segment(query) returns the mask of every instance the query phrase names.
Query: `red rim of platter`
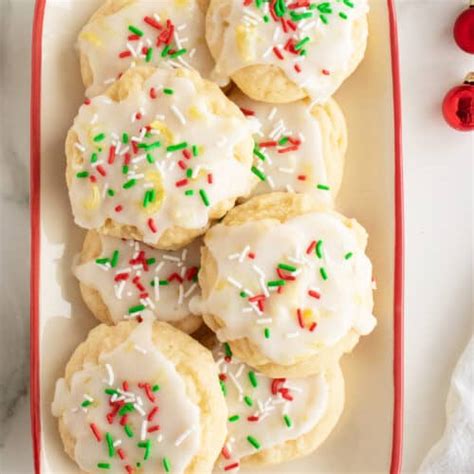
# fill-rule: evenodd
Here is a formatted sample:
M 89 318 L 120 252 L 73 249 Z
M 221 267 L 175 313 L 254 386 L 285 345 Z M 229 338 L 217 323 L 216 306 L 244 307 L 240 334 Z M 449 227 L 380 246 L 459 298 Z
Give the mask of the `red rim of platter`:
M 36 0 L 33 25 L 30 120 L 30 177 L 31 215 L 30 219 L 31 253 L 30 288 L 31 292 L 30 309 L 30 377 L 31 383 L 30 402 L 34 465 L 36 474 L 41 474 L 41 435 L 39 346 L 40 236 L 40 182 L 41 160 L 41 99 L 42 41 L 44 14 L 47 0 Z M 393 366 L 394 400 L 390 474 L 400 474 L 402 460 L 403 428 L 403 354 L 404 248 L 403 185 L 402 149 L 401 99 L 397 24 L 394 0 L 387 0 L 390 40 L 393 96 L 394 132 L 395 206 L 394 210 L 395 224 L 394 299 L 393 303 L 394 321 L 394 357 Z

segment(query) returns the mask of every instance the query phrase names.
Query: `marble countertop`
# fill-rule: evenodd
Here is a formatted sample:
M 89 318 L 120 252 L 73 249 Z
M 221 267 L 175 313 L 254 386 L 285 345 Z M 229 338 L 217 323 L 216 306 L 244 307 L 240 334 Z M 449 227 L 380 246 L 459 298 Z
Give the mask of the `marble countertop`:
M 452 40 L 451 29 L 456 15 L 468 3 L 463 0 L 397 0 L 401 57 L 404 133 L 406 224 L 405 415 L 404 472 L 414 472 L 428 450 L 441 435 L 445 419 L 444 405 L 452 369 L 472 333 L 472 243 L 473 135 L 452 131 L 442 121 L 439 105 L 444 93 L 452 86 L 462 81 L 473 59 L 457 49 Z M 2 322 L 0 334 L 0 472 L 11 474 L 32 472 L 28 393 L 29 321 L 29 216 L 28 207 L 29 181 L 29 138 L 30 36 L 34 0 L 0 0 L 0 62 L 3 66 L 0 70 L 0 157 L 2 168 L 0 175 L 0 286 L 2 290 Z

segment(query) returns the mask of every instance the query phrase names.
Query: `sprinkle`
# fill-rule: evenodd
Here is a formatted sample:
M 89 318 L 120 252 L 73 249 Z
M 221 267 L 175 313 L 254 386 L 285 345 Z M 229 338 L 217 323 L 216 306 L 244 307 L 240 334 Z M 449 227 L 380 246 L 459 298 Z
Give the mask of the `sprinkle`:
M 228 282 L 239 289 L 243 288 L 242 287 L 242 286 L 238 281 L 233 278 L 229 276 L 228 275 L 227 280 Z
M 175 442 L 175 446 L 179 446 L 192 434 L 195 429 L 194 427 L 193 427 L 184 432 L 183 434 L 179 436 Z
M 239 462 L 234 462 L 234 463 L 226 465 L 224 468 L 225 471 L 228 471 L 239 467 L 240 466 Z
M 193 157 L 194 155 L 195 157 L 198 156 L 199 150 L 198 152 L 198 147 L 195 145 L 193 145 L 192 148 Z
M 322 249 L 323 241 L 321 240 L 319 240 L 316 245 L 316 253 L 317 257 L 321 259 L 322 257 Z
M 223 344 L 225 353 L 227 357 L 232 357 L 233 354 L 230 345 L 226 342 Z
M 128 189 L 134 186 L 136 183 L 137 182 L 135 178 L 133 178 L 128 181 L 124 183 L 122 187 L 125 189 Z
M 101 133 L 97 135 L 93 138 L 94 143 L 95 142 L 99 142 L 105 139 L 105 134 L 103 133 Z
M 108 448 L 108 453 L 109 457 L 113 457 L 115 453 L 115 449 L 113 445 L 113 441 L 112 437 L 110 433 L 106 433 L 106 440 Z
M 258 382 L 254 371 L 249 371 L 248 374 L 249 379 L 252 386 L 255 388 L 258 386 Z
M 159 391 L 160 390 L 160 386 L 157 384 L 156 384 L 152 386 L 152 391 L 155 392 Z
M 320 184 L 319 183 L 316 187 L 318 188 L 316 189 L 325 190 L 330 190 L 330 187 L 326 185 Z
M 124 429 L 128 437 L 131 438 L 134 436 L 133 433 L 132 429 L 131 429 L 130 425 L 126 424 L 124 427 Z
M 83 172 L 78 172 L 76 175 L 77 178 L 87 178 L 89 176 L 89 172 L 85 171 L 81 171 Z
M 280 50 L 277 46 L 274 46 L 273 49 L 273 51 L 275 55 L 278 59 L 283 60 L 284 58 Z
M 306 250 L 306 254 L 310 254 L 314 249 L 316 245 L 316 241 L 314 241 L 316 240 L 312 241 Z
M 291 428 L 292 424 L 291 418 L 289 416 L 285 414 L 283 417 L 285 423 L 288 428 Z
M 267 339 L 271 338 L 270 337 L 270 330 L 269 328 L 265 328 L 264 331 L 264 337 Z
M 327 272 L 326 271 L 324 267 L 321 267 L 320 270 L 321 278 L 322 276 L 323 280 L 327 280 L 328 278 Z
M 98 468 L 103 469 L 110 469 L 111 467 L 111 465 L 109 463 L 99 462 L 97 465 Z
M 252 397 L 251 399 L 248 395 L 244 396 L 244 401 L 247 406 L 251 407 L 253 406 L 253 402 Z
M 260 449 L 261 446 L 257 439 L 254 437 L 249 435 L 246 439 L 255 449 Z
M 240 418 L 240 416 L 238 415 L 234 415 L 228 418 L 229 423 L 230 422 L 235 422 L 239 420 Z
M 167 457 L 163 457 L 162 463 L 164 468 L 165 472 L 170 472 L 171 468 L 171 464 L 168 458 Z
M 91 423 L 90 426 L 91 430 L 93 433 L 98 442 L 101 442 L 102 438 L 102 436 L 97 426 L 93 423 Z
M 286 285 L 284 280 L 274 280 L 272 281 L 268 281 L 267 284 L 268 287 L 277 287 Z
M 128 27 L 129 31 L 130 31 L 134 34 L 140 36 L 140 37 L 144 35 L 143 31 L 142 31 L 136 27 L 132 25 L 129 25 Z
M 285 264 L 280 264 L 279 263 L 278 268 L 292 272 L 296 271 L 297 269 L 296 267 L 291 265 Z
M 147 222 L 148 226 L 153 233 L 155 233 L 157 232 L 157 228 L 155 223 L 153 219 L 151 218 L 149 218 Z
M 207 194 L 205 190 L 200 188 L 199 193 L 203 202 L 206 207 L 209 207 L 210 205 L 209 199 Z
M 108 376 L 108 380 L 107 382 L 109 386 L 112 386 L 114 381 L 114 373 L 111 365 L 107 363 L 105 365 L 107 372 Z
M 309 331 L 312 332 L 314 331 L 317 326 L 317 323 L 315 322 L 313 322 L 309 328 Z
M 151 447 L 151 443 L 149 439 L 145 440 L 147 441 L 140 442 L 138 443 L 138 447 L 143 448 L 145 448 L 144 456 L 144 460 L 146 460 L 149 458 L 150 454 Z
M 174 94 L 174 90 L 173 89 L 165 88 L 163 89 L 163 93 L 168 95 L 172 95 Z
M 350 259 L 353 255 L 353 254 L 354 253 L 351 252 L 347 253 L 344 257 L 346 260 Z
M 180 143 L 171 145 L 167 147 L 167 151 L 170 152 L 181 150 L 188 147 L 188 143 L 186 142 L 182 142 Z
M 310 296 L 316 299 L 320 299 L 321 296 L 320 293 L 314 290 L 309 290 L 308 292 L 309 296 Z
M 261 181 L 265 181 L 266 179 L 266 175 L 260 170 L 254 166 L 252 166 L 251 170 Z
M 131 314 L 139 312 L 144 310 L 145 308 L 145 306 L 143 305 L 135 305 L 137 306 L 130 307 L 128 311 L 129 314 Z

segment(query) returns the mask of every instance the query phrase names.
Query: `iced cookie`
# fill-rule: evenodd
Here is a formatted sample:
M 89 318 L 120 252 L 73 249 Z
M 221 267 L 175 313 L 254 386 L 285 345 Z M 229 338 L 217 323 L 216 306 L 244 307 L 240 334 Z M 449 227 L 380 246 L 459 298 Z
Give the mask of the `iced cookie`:
M 86 94 L 89 98 L 102 93 L 130 67 L 145 65 L 165 67 L 184 67 L 196 69 L 204 78 L 208 76 L 214 64 L 204 37 L 205 23 L 205 16 L 208 0 L 107 0 L 95 13 L 79 34 L 78 43 L 83 81 L 87 89 Z
M 206 234 L 199 277 L 202 289 L 202 300 L 194 303 L 202 312 L 206 324 L 214 331 L 221 342 L 227 342 L 237 357 L 263 373 L 275 377 L 299 377 L 323 371 L 326 367 L 336 364 L 342 353 L 351 351 L 361 336 L 371 332 L 377 322 L 373 316 L 372 277 L 372 266 L 365 253 L 367 234 L 358 223 L 332 211 L 323 210 L 308 194 L 274 193 L 256 197 L 235 208 Z
M 322 373 L 302 378 L 271 378 L 256 372 L 252 368 L 238 360 L 232 353 L 228 344 L 219 345 L 213 351 L 219 372 L 219 378 L 228 408 L 228 417 L 227 421 L 228 433 L 227 439 L 216 467 L 221 471 L 236 471 L 243 465 L 276 464 L 309 454 L 325 441 L 335 426 L 342 412 L 344 404 L 344 381 L 340 368 L 336 365 Z
M 130 70 L 103 95 L 86 102 L 80 109 L 68 134 L 66 144 L 67 166 L 66 176 L 75 222 L 81 227 L 97 230 L 101 233 L 122 238 L 139 240 L 159 249 L 177 249 L 185 245 L 204 232 L 212 221 L 221 217 L 233 206 L 236 199 L 249 193 L 254 183 L 254 176 L 251 171 L 253 142 L 251 127 L 242 112 L 213 84 L 200 78 L 196 72 L 184 69 L 169 70 L 148 68 L 135 68 Z
M 254 101 L 235 89 L 229 96 L 250 119 L 257 122 L 260 130 L 253 135 L 255 142 L 253 171 L 259 182 L 258 186 L 253 190 L 252 195 L 256 195 L 276 191 L 285 191 L 311 194 L 319 202 L 331 204 L 337 195 L 342 179 L 344 164 L 344 158 L 347 146 L 347 133 L 344 115 L 335 101 L 331 99 L 323 105 L 311 105 L 308 99 L 288 104 L 271 105 L 267 103 Z
M 368 33 L 367 20 L 368 0 L 334 0 L 317 3 L 304 0 L 282 0 L 264 1 L 242 0 L 211 0 L 206 19 L 206 39 L 216 62 L 214 77 L 224 83 L 230 77 L 244 93 L 256 100 L 277 103 L 291 102 L 308 96 L 320 103 L 326 101 L 355 69 L 364 56 Z
M 201 240 L 198 239 L 182 250 L 172 252 L 157 250 L 137 241 L 127 240 L 101 235 L 94 231 L 89 231 L 84 242 L 83 248 L 78 260 L 73 269 L 74 274 L 78 278 L 83 299 L 96 318 L 105 324 L 115 324 L 123 320 L 135 318 L 141 315 L 143 311 L 150 310 L 158 320 L 167 322 L 188 333 L 195 331 L 201 325 L 201 317 L 191 314 L 189 307 L 190 298 L 200 292 L 197 282 L 197 274 L 199 269 Z
M 75 351 L 67 365 L 64 378 L 58 379 L 52 409 L 59 422 L 59 429 L 66 453 L 75 461 L 83 472 L 92 473 L 112 472 L 139 473 L 195 473 L 210 472 L 225 440 L 227 410 L 218 381 L 218 374 L 211 353 L 190 337 L 165 323 L 155 321 L 152 315 L 145 313 L 143 323 L 128 321 L 114 326 L 100 325 L 92 330 L 85 341 Z

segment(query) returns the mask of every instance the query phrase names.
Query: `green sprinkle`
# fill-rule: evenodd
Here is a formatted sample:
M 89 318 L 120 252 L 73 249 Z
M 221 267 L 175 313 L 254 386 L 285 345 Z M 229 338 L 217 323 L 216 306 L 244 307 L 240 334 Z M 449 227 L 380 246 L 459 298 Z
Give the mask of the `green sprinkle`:
M 328 24 L 329 22 L 326 16 L 322 14 L 319 17 L 324 24 Z
M 320 270 L 321 278 L 322 276 L 323 280 L 327 280 L 328 278 L 327 272 L 326 271 L 324 267 L 321 267 Z
M 93 138 L 94 143 L 95 142 L 99 142 L 105 139 L 105 134 L 103 133 L 101 133 L 97 135 Z
M 156 384 L 152 386 L 152 391 L 155 392 L 159 391 L 160 390 L 160 386 L 157 384 Z
M 186 53 L 187 51 L 187 49 L 183 48 L 170 55 L 170 58 L 174 59 Z
M 83 407 L 87 407 L 91 405 L 92 403 L 93 402 L 89 400 L 85 400 L 85 401 L 81 403 L 82 408 Z
M 268 287 L 278 287 L 286 285 L 284 280 L 274 280 L 272 281 L 268 281 L 267 284 Z
M 183 193 L 187 196 L 191 196 L 194 195 L 194 190 L 187 190 Z
M 159 280 L 159 286 L 167 286 L 169 285 L 169 281 L 167 280 Z
M 267 339 L 271 338 L 270 337 L 270 330 L 269 328 L 265 328 L 264 331 L 264 337 Z
M 103 462 L 99 462 L 97 465 L 98 468 L 103 469 L 110 469 L 111 467 L 112 466 L 108 463 Z
M 122 173 L 124 174 L 128 174 L 129 169 L 128 165 L 124 165 L 123 167 L 122 165 Z
M 77 178 L 87 178 L 89 176 L 89 172 L 85 171 L 81 171 L 83 172 L 78 172 L 76 175 Z
M 166 472 L 170 472 L 171 468 L 171 464 L 168 458 L 166 457 L 164 457 L 162 461 L 163 467 Z
M 124 144 L 128 144 L 129 142 L 129 136 L 128 134 L 124 132 L 122 135 L 122 143 Z
M 316 7 L 318 11 L 319 11 L 322 13 L 331 14 L 332 12 L 331 6 L 329 2 L 324 2 L 319 4 Z
M 306 12 L 298 13 L 294 11 L 291 11 L 290 13 L 291 19 L 295 21 L 299 21 L 305 19 L 310 18 L 313 16 L 312 12 Z
M 91 163 L 93 163 L 97 162 L 98 158 L 98 154 L 94 152 L 95 153 L 92 153 L 90 160 Z
M 115 195 L 115 191 L 112 189 L 108 189 L 107 192 L 108 196 L 113 197 Z
M 238 415 L 234 415 L 228 418 L 229 423 L 230 422 L 235 422 L 239 420 L 240 418 L 240 416 Z
M 129 438 L 132 438 L 134 435 L 132 430 L 130 426 L 131 425 L 125 424 L 124 427 L 125 432 Z
M 298 50 L 302 49 L 305 44 L 310 41 L 310 39 L 307 35 L 306 37 L 299 41 L 294 47 L 294 49 L 298 51 Z
M 145 309 L 145 306 L 140 304 L 129 308 L 128 313 L 131 314 L 138 312 L 139 312 Z
M 278 268 L 292 272 L 296 271 L 297 269 L 296 267 L 288 264 L 286 264 L 282 263 L 278 265 Z
M 129 31 L 139 36 L 143 36 L 144 35 L 143 31 L 136 27 L 132 25 L 129 25 L 128 27 Z
M 230 345 L 226 342 L 222 345 L 224 346 L 225 355 L 228 357 L 232 357 L 233 355 Z
M 264 15 L 263 18 L 264 22 L 267 23 L 270 21 L 268 15 Z
M 350 8 L 354 8 L 354 4 L 349 0 L 343 0 L 343 3 Z
M 166 57 L 170 49 L 170 46 L 168 45 L 166 45 L 162 51 L 161 53 L 161 57 Z
M 248 294 L 244 291 L 241 291 L 240 293 L 240 297 L 245 298 L 247 295 Z
M 117 250 L 116 249 L 113 253 L 111 260 L 111 264 L 112 268 L 116 267 L 118 263 L 119 259 L 119 251 Z
M 150 189 L 146 191 L 144 195 L 143 206 L 144 207 L 146 208 L 148 204 L 154 202 L 156 197 L 156 193 L 154 189 Z
M 143 448 L 145 448 L 144 456 L 144 460 L 146 460 L 149 458 L 151 447 L 151 443 L 149 439 L 145 440 L 147 441 L 143 441 L 138 443 L 138 447 Z
M 330 187 L 328 185 L 318 184 L 317 187 L 317 189 L 324 190 L 330 190 Z
M 259 158 L 260 160 L 265 161 L 266 159 L 265 155 L 263 154 L 257 146 L 255 146 L 253 152 L 253 154 Z
M 95 263 L 101 265 L 107 264 L 109 261 L 109 259 L 107 258 L 99 258 L 95 260 Z
M 353 255 L 353 253 L 351 252 L 349 252 L 343 257 L 347 260 L 349 260 Z
M 150 154 L 148 153 L 146 154 L 146 158 L 148 162 L 148 163 L 153 164 L 155 162 L 155 158 Z
M 207 194 L 205 190 L 200 188 L 199 193 L 203 202 L 206 207 L 209 207 L 210 205 L 209 199 Z
M 184 149 L 188 147 L 188 143 L 186 142 L 182 142 L 180 143 L 171 145 L 167 147 L 167 151 L 170 152 L 172 152 Z
M 150 62 L 152 60 L 153 52 L 153 48 L 149 47 L 148 47 L 146 55 L 146 62 Z
M 199 152 L 197 145 L 193 145 L 192 148 L 192 153 L 194 157 L 198 156 Z
M 156 263 L 156 258 L 153 257 L 146 260 L 147 265 L 154 265 L 152 264 Z
M 260 449 L 261 446 L 257 439 L 254 437 L 249 435 L 248 437 L 247 435 L 247 441 L 256 449 Z
M 192 178 L 193 172 L 192 168 L 188 168 L 186 171 L 186 175 L 188 178 Z
M 340 12 L 339 15 L 339 17 L 345 20 L 348 18 L 347 14 L 343 13 L 345 12 Z
M 323 241 L 321 240 L 319 240 L 316 245 L 315 250 L 317 257 L 321 259 L 323 255 L 322 249 L 323 243 Z
M 281 138 L 278 142 L 279 145 L 285 145 L 289 140 L 289 138 L 288 137 L 285 137 Z
M 111 434 L 107 432 L 106 435 L 106 440 L 108 448 L 108 453 L 109 457 L 113 457 L 115 453 L 115 450 L 113 444 L 113 440 Z
M 253 402 L 252 397 L 251 399 L 248 395 L 244 396 L 244 401 L 247 406 L 251 407 L 253 406 Z
M 291 428 L 292 424 L 291 418 L 287 415 L 283 415 L 285 416 L 283 418 L 285 423 L 288 428 Z
M 114 389 L 105 389 L 104 392 L 108 395 L 118 395 L 118 391 Z
M 134 407 L 132 403 L 126 403 L 126 404 L 122 406 L 122 407 L 119 411 L 119 415 L 122 416 L 130 412 L 134 411 Z
M 164 88 L 163 91 L 163 93 L 168 95 L 172 95 L 174 94 L 174 90 L 169 88 Z
M 133 178 L 123 184 L 123 188 L 126 189 L 128 189 L 132 187 L 136 184 L 136 180 L 137 179 Z
M 248 373 L 248 377 L 251 384 L 255 389 L 258 385 L 258 383 L 256 375 L 254 371 L 249 371 Z
M 261 181 L 265 181 L 266 180 L 266 176 L 264 173 L 254 166 L 252 166 L 251 170 Z
M 226 396 L 227 396 L 227 388 L 225 383 L 221 380 L 219 380 L 219 381 L 223 395 Z

